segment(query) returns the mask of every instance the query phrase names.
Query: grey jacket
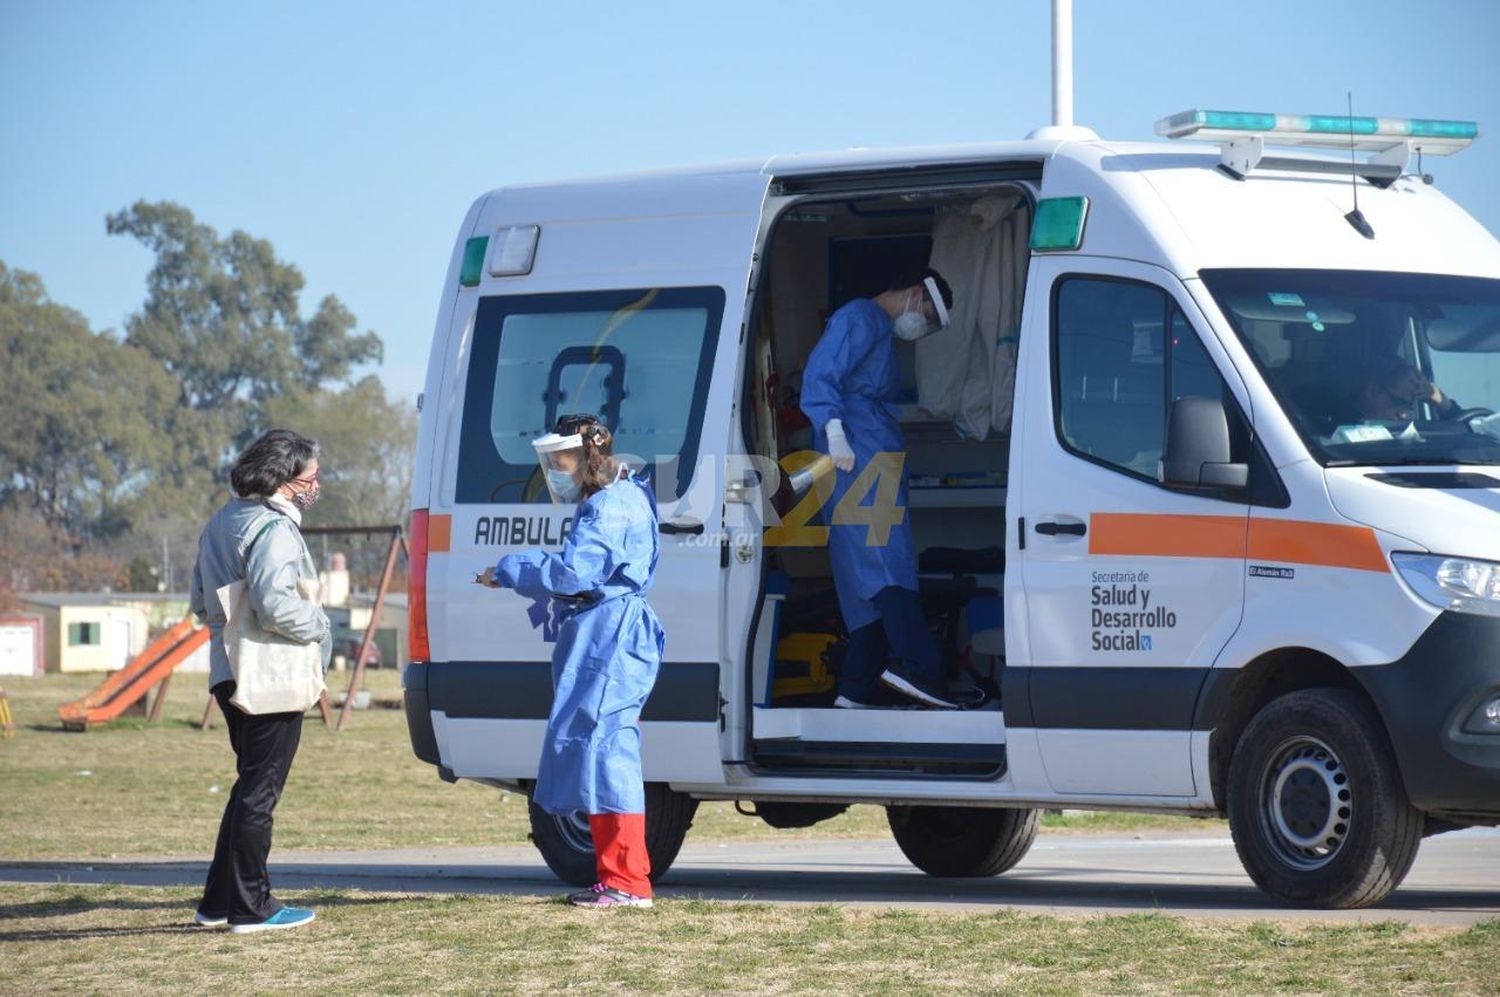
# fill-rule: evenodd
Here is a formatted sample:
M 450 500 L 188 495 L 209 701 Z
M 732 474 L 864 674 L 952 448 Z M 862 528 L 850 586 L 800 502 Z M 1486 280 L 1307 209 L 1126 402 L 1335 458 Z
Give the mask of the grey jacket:
M 220 635 L 227 619 L 217 594 L 218 589 L 242 579 L 247 581 L 252 612 L 262 628 L 303 644 L 317 642 L 322 645 L 324 668 L 329 664 L 332 648 L 329 620 L 321 607 L 298 594 L 297 579 L 317 580 L 317 573 L 298 526 L 288 517 L 259 500 L 233 498 L 215 513 L 202 533 L 191 589 L 191 609 L 197 619 L 210 627 L 210 687 L 234 679 Z

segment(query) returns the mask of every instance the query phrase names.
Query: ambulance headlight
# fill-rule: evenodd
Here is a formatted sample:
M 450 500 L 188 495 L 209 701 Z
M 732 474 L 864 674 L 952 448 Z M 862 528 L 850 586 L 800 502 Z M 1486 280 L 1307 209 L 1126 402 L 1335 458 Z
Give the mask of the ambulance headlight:
M 1473 711 L 1463 727 L 1463 731 L 1467 733 L 1486 734 L 1500 734 L 1500 695 L 1496 695 L 1479 704 Z
M 1412 553 L 1393 553 L 1392 560 L 1401 577 L 1420 598 L 1441 609 L 1500 617 L 1500 565 L 1495 562 Z

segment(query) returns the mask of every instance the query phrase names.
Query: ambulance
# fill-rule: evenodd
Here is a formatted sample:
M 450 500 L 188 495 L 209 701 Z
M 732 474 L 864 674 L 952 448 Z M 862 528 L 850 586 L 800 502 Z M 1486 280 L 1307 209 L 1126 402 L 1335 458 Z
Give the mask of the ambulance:
M 670 867 L 700 801 L 727 801 L 777 827 L 805 827 L 859 803 L 883 806 L 903 854 L 932 876 L 992 876 L 1014 867 L 1034 841 L 1042 809 L 1071 808 L 1227 817 L 1245 871 L 1279 903 L 1352 908 L 1379 902 L 1403 880 L 1425 835 L 1500 822 L 1500 247 L 1425 171 L 1478 136 L 1473 122 L 1191 110 L 1157 122 L 1158 142 L 1114 142 L 1067 122 L 1012 142 L 822 154 L 498 189 L 476 199 L 462 223 L 447 271 L 422 399 L 411 516 L 411 660 L 403 679 L 412 748 L 441 775 L 525 793 L 534 781 L 551 697 L 549 608 L 472 582 L 508 551 L 561 545 L 572 512 L 551 503 L 530 443 L 564 413 L 593 412 L 614 430 L 615 449 L 658 490 L 662 556 L 650 600 L 667 633 L 664 664 L 641 721 L 653 872 Z M 892 274 L 932 265 L 953 285 L 952 325 L 900 350 L 905 452 L 860 478 L 849 501 L 830 509 L 799 403 L 799 375 L 832 310 L 885 288 Z M 833 682 L 845 641 L 825 546 L 829 521 L 869 523 L 871 544 L 904 516 L 916 537 L 922 604 L 954 686 L 983 697 L 964 710 L 834 708 Z M 587 821 L 531 811 L 534 840 L 551 869 L 574 884 L 594 881 Z

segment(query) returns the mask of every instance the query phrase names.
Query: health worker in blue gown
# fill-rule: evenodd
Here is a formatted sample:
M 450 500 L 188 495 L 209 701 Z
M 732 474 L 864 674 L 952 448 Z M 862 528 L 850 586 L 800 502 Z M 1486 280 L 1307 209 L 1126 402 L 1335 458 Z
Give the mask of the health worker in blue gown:
M 833 513 L 853 483 L 878 454 L 904 455 L 904 441 L 894 402 L 901 384 L 895 339 L 913 341 L 947 326 L 953 298 L 949 284 L 935 271 L 930 269 L 901 276 L 874 298 L 856 299 L 839 308 L 830 318 L 804 369 L 800 406 L 815 427 L 815 448 L 831 457 L 837 472 L 832 496 L 823 506 L 825 520 L 830 521 L 830 557 L 840 608 L 851 640 L 841 669 L 836 706 L 854 709 L 882 704 L 887 687 L 906 698 L 933 708 L 954 708 L 943 679 L 940 649 L 925 621 L 918 597 L 916 558 L 907 512 L 906 476 L 902 462 L 897 503 L 903 512 L 883 545 L 865 523 L 838 523 Z
M 477 580 L 492 587 L 510 588 L 529 598 L 554 601 L 559 619 L 552 665 L 554 692 L 532 803 L 553 815 L 587 814 L 596 851 L 598 883 L 568 898 L 571 904 L 596 908 L 651 907 L 650 862 L 645 839 L 645 803 L 638 718 L 656 679 L 664 647 L 664 631 L 647 601 L 659 553 L 656 501 L 650 487 L 612 455 L 611 431 L 592 416 L 564 416 L 551 434 L 533 440 L 554 502 L 579 505 L 561 553 L 532 550 L 507 555 Z

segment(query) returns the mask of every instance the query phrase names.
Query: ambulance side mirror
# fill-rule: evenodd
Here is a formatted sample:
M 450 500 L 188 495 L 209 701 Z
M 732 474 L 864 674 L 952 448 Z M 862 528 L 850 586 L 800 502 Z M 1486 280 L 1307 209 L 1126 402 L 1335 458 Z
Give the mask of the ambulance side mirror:
M 1207 397 L 1184 397 L 1174 401 L 1169 412 L 1166 443 L 1158 477 L 1163 484 L 1199 489 L 1224 490 L 1241 490 L 1249 486 L 1248 464 L 1232 462 L 1229 421 L 1221 400 Z

